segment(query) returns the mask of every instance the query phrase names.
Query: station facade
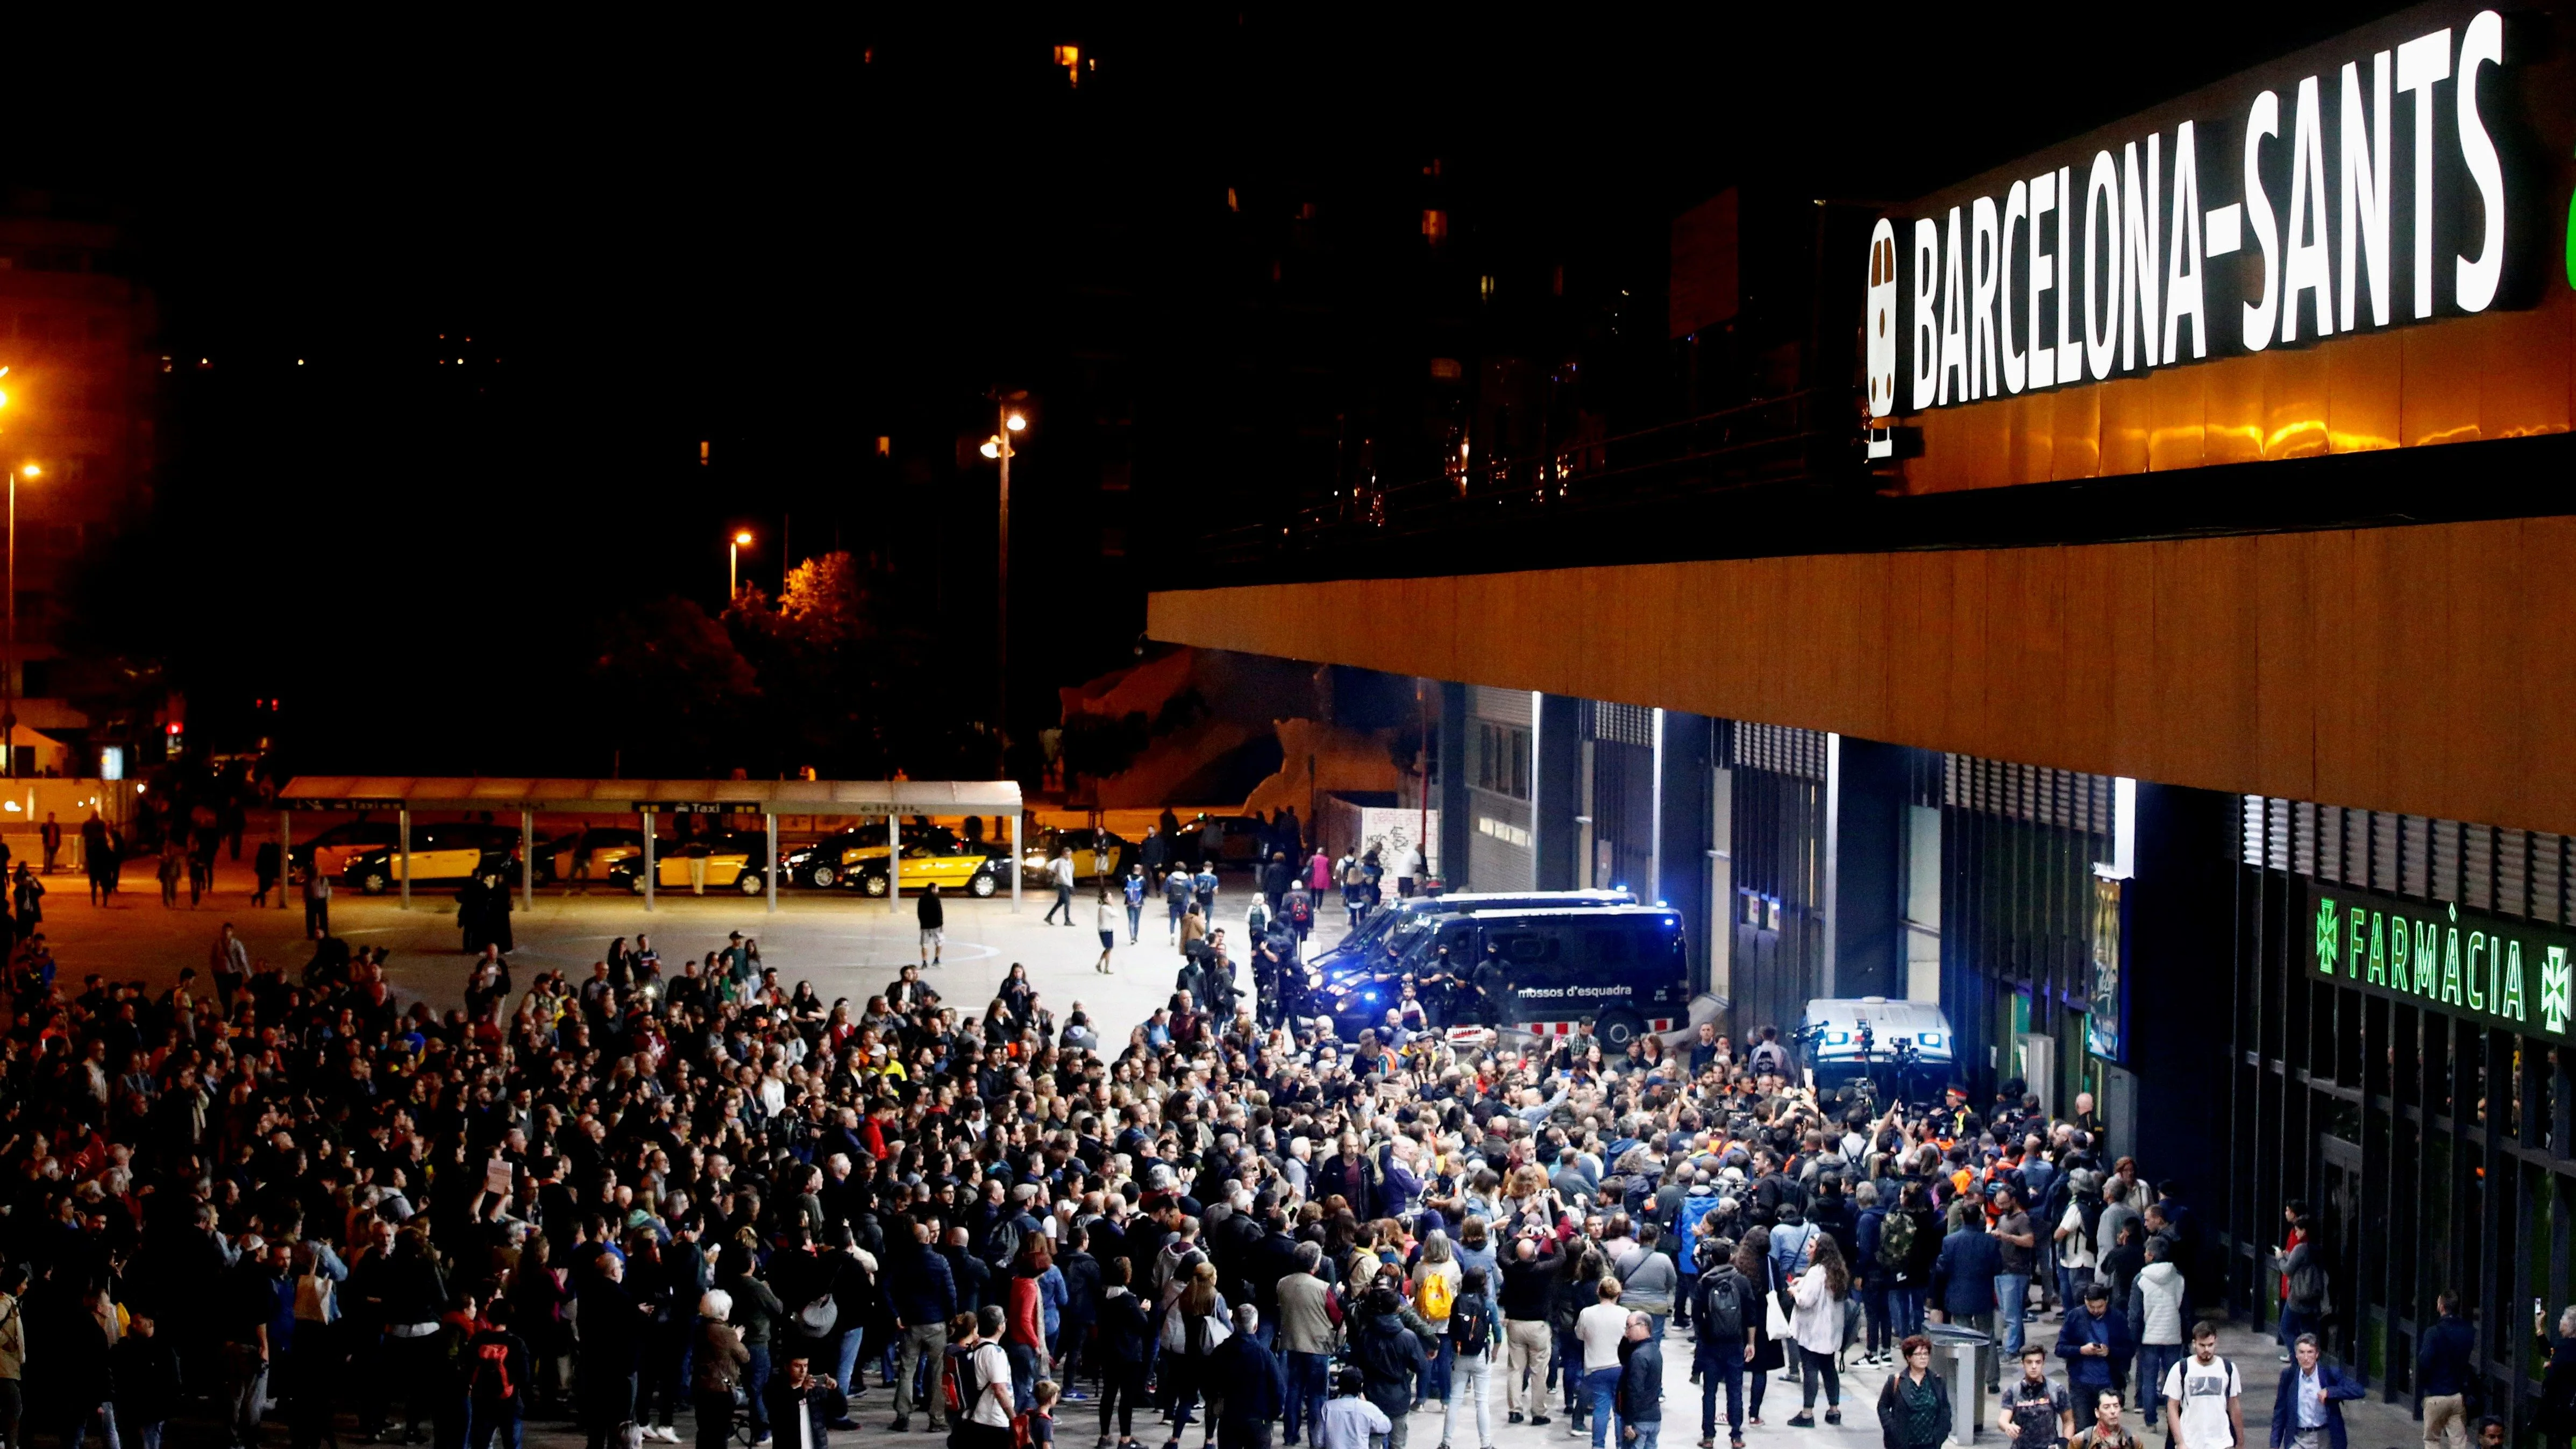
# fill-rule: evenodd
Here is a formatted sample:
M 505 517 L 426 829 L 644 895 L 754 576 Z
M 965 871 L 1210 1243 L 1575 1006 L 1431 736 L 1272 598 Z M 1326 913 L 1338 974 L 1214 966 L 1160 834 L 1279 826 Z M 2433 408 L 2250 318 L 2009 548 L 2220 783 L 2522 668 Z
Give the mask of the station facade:
M 2531 1305 L 2570 1302 L 2576 1186 L 2576 981 L 2576 525 L 2566 492 L 2576 473 L 2575 49 L 2549 13 L 2439 4 L 2415 8 L 1888 212 L 1838 265 L 1864 295 L 1851 384 L 1858 464 L 1877 497 L 2030 523 L 1951 546 L 1819 553 L 1820 540 L 1718 541 L 1697 561 L 1641 537 L 1636 560 L 1479 574 L 1435 547 L 1416 573 L 1338 578 L 1327 560 L 1292 578 L 1153 596 L 1149 633 L 1174 642 L 1385 670 L 1437 682 L 1436 796 L 1452 888 L 1626 886 L 1685 914 L 1696 976 L 1737 1031 L 1794 1024 L 1809 997 L 1880 995 L 1941 1003 L 1959 1035 L 1961 1074 L 1979 1099 L 2019 1082 L 2060 1114 L 2092 1092 L 2117 1152 L 2180 1184 L 2215 1239 L 2207 1287 L 2242 1317 L 2273 1319 L 2284 1206 L 2309 1204 L 2334 1261 L 2329 1349 L 2390 1399 L 2410 1393 L 2417 1344 L 2446 1288 L 2472 1307 L 2490 1405 L 2527 1429 L 2543 1362 Z

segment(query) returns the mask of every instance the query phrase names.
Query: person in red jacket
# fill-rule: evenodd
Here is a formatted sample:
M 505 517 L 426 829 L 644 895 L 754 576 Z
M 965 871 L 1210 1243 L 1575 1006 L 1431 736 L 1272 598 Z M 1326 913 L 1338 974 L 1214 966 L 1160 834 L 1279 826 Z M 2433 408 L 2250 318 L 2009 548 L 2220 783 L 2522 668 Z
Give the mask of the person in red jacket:
M 1041 1233 L 1031 1232 L 1022 1237 L 1006 1287 L 1004 1349 L 1012 1370 L 1015 1408 L 1022 1413 L 1033 1407 L 1036 1384 L 1049 1370 L 1040 1281 L 1053 1265 L 1050 1241 Z

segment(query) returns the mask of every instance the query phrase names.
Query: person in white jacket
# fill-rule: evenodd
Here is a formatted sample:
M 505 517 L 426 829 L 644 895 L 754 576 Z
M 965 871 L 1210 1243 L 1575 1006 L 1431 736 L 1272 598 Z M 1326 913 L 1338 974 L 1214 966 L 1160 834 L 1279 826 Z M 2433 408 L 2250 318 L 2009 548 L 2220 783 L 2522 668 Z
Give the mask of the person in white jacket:
M 2137 1330 L 2139 1379 L 2142 1405 L 2149 1423 L 2161 1423 L 2161 1388 L 2168 1371 L 2184 1357 L 2187 1302 L 2186 1284 L 2178 1266 L 2166 1259 L 2167 1238 L 2150 1238 L 2145 1249 L 2146 1265 L 2137 1278 L 2132 1295 L 2134 1326 Z
M 1828 1403 L 1826 1423 L 1841 1424 L 1839 1376 L 1835 1364 L 1844 1334 L 1844 1304 L 1851 1287 L 1850 1273 L 1839 1248 L 1830 1234 L 1819 1232 L 1811 1237 L 1804 1252 L 1806 1265 L 1793 1284 L 1791 1325 L 1800 1363 L 1803 1405 L 1799 1414 L 1787 1421 L 1790 1427 L 1813 1427 L 1818 1376 L 1822 1376 Z
M 1111 960 L 1116 936 L 1121 922 L 1120 912 L 1109 889 L 1104 885 L 1099 892 L 1096 913 L 1096 923 L 1102 947 L 1095 968 L 1102 974 L 1112 974 Z

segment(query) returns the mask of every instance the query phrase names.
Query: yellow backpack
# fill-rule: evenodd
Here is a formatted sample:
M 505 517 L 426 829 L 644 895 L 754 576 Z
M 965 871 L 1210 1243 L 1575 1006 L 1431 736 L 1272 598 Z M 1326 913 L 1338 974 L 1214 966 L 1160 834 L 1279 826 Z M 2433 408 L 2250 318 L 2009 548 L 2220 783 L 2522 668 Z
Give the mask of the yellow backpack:
M 1417 1289 L 1416 1306 L 1425 1318 L 1436 1321 L 1448 1319 L 1451 1315 L 1455 1299 L 1455 1283 L 1448 1273 L 1426 1269 Z

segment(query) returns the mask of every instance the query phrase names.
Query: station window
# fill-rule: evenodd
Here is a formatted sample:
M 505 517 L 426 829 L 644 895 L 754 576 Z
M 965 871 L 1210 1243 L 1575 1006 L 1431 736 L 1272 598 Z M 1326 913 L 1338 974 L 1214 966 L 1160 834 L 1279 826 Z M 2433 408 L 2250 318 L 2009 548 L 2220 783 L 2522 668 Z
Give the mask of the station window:
M 1476 783 L 1480 789 L 1521 799 L 1529 799 L 1531 783 L 1530 731 L 1479 721 L 1477 728 L 1477 756 Z

